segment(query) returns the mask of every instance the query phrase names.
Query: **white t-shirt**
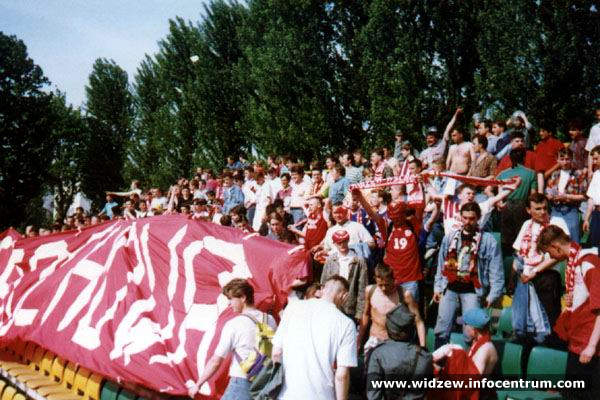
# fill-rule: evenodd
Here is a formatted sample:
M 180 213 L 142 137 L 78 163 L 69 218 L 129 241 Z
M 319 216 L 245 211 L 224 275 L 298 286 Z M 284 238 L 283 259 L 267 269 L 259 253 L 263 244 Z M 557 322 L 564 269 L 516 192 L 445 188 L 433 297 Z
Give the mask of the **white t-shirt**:
M 339 367 L 352 367 L 357 366 L 357 352 L 356 347 L 357 333 L 354 323 L 338 309 L 334 304 L 322 299 L 312 299 L 294 302 L 288 305 L 280 325 L 273 340 L 273 345 L 283 349 L 284 384 L 278 398 L 285 400 L 297 400 L 315 399 L 324 400 L 335 399 L 334 378 L 334 362 Z
M 152 199 L 150 207 L 152 209 L 157 209 L 166 210 L 168 205 L 168 200 L 166 197 L 162 196 L 163 197 L 156 197 Z
M 586 195 L 592 199 L 594 205 L 600 205 L 600 170 L 596 170 L 593 174 L 593 176 L 588 188 Z
M 294 182 L 289 183 L 292 188 L 290 203 L 290 207 L 295 208 L 303 208 L 305 201 L 305 193 L 307 193 L 310 188 L 310 182 L 304 179 L 299 183 Z
M 570 177 L 570 171 L 560 170 L 560 175 L 558 185 L 558 190 L 559 194 L 564 194 L 568 181 Z
M 353 253 L 349 252 L 344 256 L 343 257 L 340 253 L 338 256 L 338 260 L 340 267 L 339 271 L 339 275 L 345 278 L 346 279 L 348 279 L 350 270 L 350 264 L 354 257 Z
M 329 228 L 324 239 L 324 246 L 325 250 L 330 250 L 332 249 L 337 252 L 337 248 L 332 241 L 332 237 L 334 233 L 340 230 L 346 230 L 350 237 L 348 245 L 352 246 L 358 243 L 362 242 L 366 243 L 372 241 L 373 241 L 373 237 L 366 229 L 363 224 L 357 222 L 351 221 L 346 221 L 343 225 L 335 224 Z
M 231 352 L 235 351 L 241 361 L 245 360 L 254 350 L 257 345 L 257 326 L 249 317 L 242 315 L 238 315 L 230 320 L 224 325 L 219 342 L 215 350 L 214 355 L 225 358 Z M 246 374 L 241 369 L 239 365 L 238 359 L 234 354 L 229 370 L 229 377 L 235 377 L 246 378 Z M 243 313 L 250 315 L 258 321 L 262 322 L 265 314 L 255 309 L 251 310 L 247 310 Z M 276 330 L 276 323 L 271 315 L 267 315 L 267 324 Z
M 585 147 L 585 150 L 589 152 L 595 147 L 599 145 L 600 145 L 600 123 L 596 123 L 590 130 L 590 134 Z

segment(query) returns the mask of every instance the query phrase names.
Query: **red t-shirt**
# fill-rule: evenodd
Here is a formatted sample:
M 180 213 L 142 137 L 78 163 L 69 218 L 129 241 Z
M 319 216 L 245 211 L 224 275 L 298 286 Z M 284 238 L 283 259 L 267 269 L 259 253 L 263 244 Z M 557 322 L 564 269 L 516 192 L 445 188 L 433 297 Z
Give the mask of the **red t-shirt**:
M 417 281 L 423 278 L 416 236 L 408 226 L 405 225 L 398 228 L 394 227 L 390 235 L 386 248 L 386 253 L 383 262 L 393 270 L 396 284 L 412 281 Z
M 535 150 L 535 160 L 533 169 L 537 172 L 544 172 L 552 167 L 557 161 L 557 157 L 559 150 L 563 149 L 564 147 L 563 143 L 559 140 L 553 137 L 550 137 L 538 143 Z
M 591 262 L 596 266 L 587 271 L 582 279 L 588 292 L 588 296 L 584 302 L 572 311 L 566 310 L 562 313 L 555 324 L 554 329 L 560 338 L 568 342 L 569 351 L 579 355 L 587 346 L 595 324 L 596 314 L 600 309 L 600 258 L 594 256 L 586 259 Z M 600 348 L 597 348 L 596 355 L 600 355 Z M 576 276 L 576 285 L 578 284 Z
M 305 248 L 308 250 L 317 245 L 325 238 L 328 228 L 327 223 L 323 217 L 322 212 L 317 213 L 309 215 L 307 219 L 306 225 L 305 242 Z
M 505 155 L 497 166 L 496 171 L 495 170 L 496 175 L 500 174 L 503 171 L 512 167 L 512 163 L 510 159 L 510 155 L 509 154 Z M 524 165 L 525 167 L 533 170 L 535 166 L 536 158 L 536 153 L 527 150 Z

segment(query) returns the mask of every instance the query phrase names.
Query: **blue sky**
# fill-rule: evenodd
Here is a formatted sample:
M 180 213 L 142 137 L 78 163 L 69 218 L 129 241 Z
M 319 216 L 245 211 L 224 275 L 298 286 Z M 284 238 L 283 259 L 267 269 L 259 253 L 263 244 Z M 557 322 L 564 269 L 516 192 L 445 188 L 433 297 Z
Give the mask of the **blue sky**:
M 85 101 L 85 88 L 94 60 L 100 57 L 112 59 L 128 72 L 131 83 L 138 66 L 145 54 L 153 54 L 158 50 L 157 42 L 168 34 L 168 19 L 178 16 L 195 22 L 199 20 L 206 0 L 24 0 L 0 0 L 0 31 L 6 34 L 15 35 L 26 44 L 30 57 L 39 65 L 52 83 L 52 90 L 57 88 L 66 93 L 68 102 L 78 107 Z

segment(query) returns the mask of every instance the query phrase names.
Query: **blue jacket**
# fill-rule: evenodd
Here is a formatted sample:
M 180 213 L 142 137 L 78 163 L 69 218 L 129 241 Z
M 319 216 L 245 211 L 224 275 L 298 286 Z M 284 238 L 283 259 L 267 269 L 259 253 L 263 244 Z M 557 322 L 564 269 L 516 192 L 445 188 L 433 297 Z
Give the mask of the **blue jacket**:
M 492 234 L 483 231 L 478 251 L 477 263 L 478 271 L 478 276 L 482 286 L 481 288 L 476 288 L 476 292 L 481 298 L 485 297 L 490 304 L 497 300 L 503 295 L 505 282 L 501 250 Z M 435 292 L 443 293 L 448 284 L 447 278 L 441 274 L 451 241 L 454 237 L 454 234 L 461 234 L 457 231 L 445 236 L 442 242 L 438 257 L 438 267 L 436 272 L 434 288 Z M 461 245 L 461 241 L 459 238 L 459 249 Z
M 232 208 L 240 204 L 244 204 L 244 195 L 240 187 L 236 185 L 234 185 L 224 191 L 224 198 L 223 213 L 225 214 L 229 212 Z
M 332 203 L 332 204 L 341 203 L 344 199 L 349 188 L 349 182 L 346 177 L 342 177 L 336 181 L 331 184 L 329 190 L 329 197 Z

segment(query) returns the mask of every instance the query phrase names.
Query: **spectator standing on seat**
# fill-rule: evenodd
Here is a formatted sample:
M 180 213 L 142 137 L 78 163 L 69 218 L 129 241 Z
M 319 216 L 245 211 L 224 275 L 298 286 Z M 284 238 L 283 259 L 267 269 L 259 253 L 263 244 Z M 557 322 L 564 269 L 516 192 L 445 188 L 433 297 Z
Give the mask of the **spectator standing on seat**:
M 516 176 L 520 177 L 521 181 L 519 185 L 507 198 L 506 205 L 503 209 L 500 215 L 501 223 L 501 236 L 502 250 L 504 254 L 510 254 L 512 251 L 512 246 L 522 225 L 528 218 L 526 211 L 526 203 L 531 193 L 537 192 L 537 177 L 534 171 L 528 168 L 523 165 L 525 157 L 525 149 L 521 147 L 511 151 L 510 156 L 512 167 L 504 171 L 498 175 L 498 179 L 509 179 Z
M 338 251 L 333 253 L 326 260 L 321 277 L 321 283 L 324 284 L 331 276 L 338 275 L 349 281 L 349 289 L 347 299 L 343 306 L 342 311 L 349 317 L 358 322 L 363 314 L 365 297 L 365 289 L 368 282 L 368 274 L 366 260 L 348 247 L 350 236 L 345 230 L 339 230 L 333 235 L 332 239 Z
M 589 232 L 588 244 L 594 246 L 600 245 L 600 146 L 597 146 L 592 149 L 590 153 L 592 160 L 592 167 L 594 171 L 592 178 L 587 190 L 586 195 L 588 198 L 588 202 L 583 224 L 583 228 L 584 232 Z
M 365 290 L 365 305 L 363 314 L 360 320 L 358 341 L 357 345 L 360 347 L 367 334 L 367 329 L 369 329 L 368 338 L 364 346 L 364 350 L 365 354 L 378 345 L 388 339 L 386 324 L 386 315 L 399 304 L 404 304 L 414 314 L 416 330 L 418 338 L 418 342 L 421 347 L 425 347 L 425 324 L 421 317 L 416 301 L 409 292 L 404 290 L 396 285 L 393 271 L 390 267 L 384 264 L 380 264 L 375 269 L 375 284 L 367 286 Z
M 501 252 L 493 235 L 487 232 L 481 232 L 478 226 L 478 221 L 481 216 L 481 211 L 477 203 L 471 202 L 462 206 L 460 212 L 462 223 L 462 228 L 444 237 L 438 256 L 438 265 L 435 277 L 433 301 L 440 303 L 435 329 L 436 349 L 448 342 L 449 336 L 459 308 L 465 313 L 471 309 L 483 306 L 487 309 L 502 296 L 504 289 L 504 275 Z
M 585 170 L 577 170 L 572 168 L 572 152 L 567 148 L 563 148 L 558 152 L 557 161 L 558 168 L 551 173 L 548 179 L 545 191 L 548 199 L 552 205 L 552 217 L 561 217 L 567 224 L 569 231 L 569 235 L 574 242 L 579 243 L 581 235 L 580 234 L 581 229 L 579 208 L 581 203 L 585 200 L 585 193 L 587 189 L 587 174 Z

